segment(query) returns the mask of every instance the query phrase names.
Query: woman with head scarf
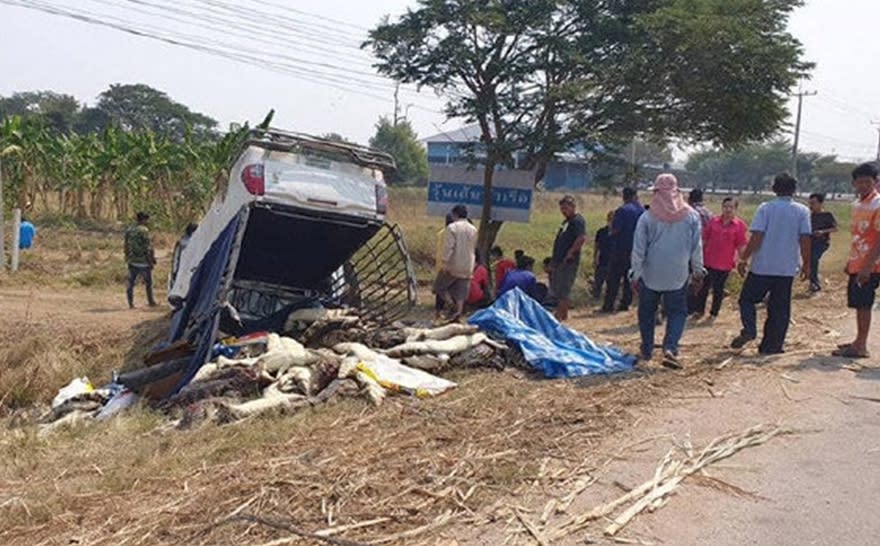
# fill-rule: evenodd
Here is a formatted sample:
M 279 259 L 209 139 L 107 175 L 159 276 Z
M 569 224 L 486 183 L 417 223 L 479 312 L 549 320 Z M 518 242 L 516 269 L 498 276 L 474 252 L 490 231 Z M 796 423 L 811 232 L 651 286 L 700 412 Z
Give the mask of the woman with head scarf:
M 702 245 L 700 216 L 685 201 L 679 190 L 677 180 L 673 174 L 661 174 L 655 181 L 650 209 L 639 218 L 635 233 L 631 261 L 630 278 L 634 289 L 639 295 L 638 315 L 641 338 L 641 359 L 648 360 L 652 359 L 657 310 L 661 300 L 667 316 L 666 330 L 663 342 L 663 366 L 680 368 L 679 353 L 679 343 L 684 331 L 688 311 L 687 304 L 688 284 L 692 273 L 694 282 L 699 283 L 705 275 Z

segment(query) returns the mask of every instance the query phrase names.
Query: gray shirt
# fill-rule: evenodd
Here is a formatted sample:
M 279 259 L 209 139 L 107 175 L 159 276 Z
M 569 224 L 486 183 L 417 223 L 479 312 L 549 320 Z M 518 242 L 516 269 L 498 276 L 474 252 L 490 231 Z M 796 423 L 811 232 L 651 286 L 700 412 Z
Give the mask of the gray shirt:
M 704 274 L 700 215 L 696 211 L 692 211 L 683 220 L 674 223 L 662 222 L 649 211 L 641 216 L 636 227 L 633 250 L 631 257 L 631 280 L 641 279 L 645 286 L 651 290 L 661 292 L 679 290 L 685 286 L 691 270 Z
M 809 209 L 802 204 L 793 201 L 792 197 L 778 197 L 759 206 L 751 223 L 750 231 L 762 233 L 763 237 L 761 245 L 752 258 L 750 272 L 759 275 L 792 277 L 796 275 L 800 265 L 800 252 L 799 241 L 801 236 L 810 236 L 812 232 Z

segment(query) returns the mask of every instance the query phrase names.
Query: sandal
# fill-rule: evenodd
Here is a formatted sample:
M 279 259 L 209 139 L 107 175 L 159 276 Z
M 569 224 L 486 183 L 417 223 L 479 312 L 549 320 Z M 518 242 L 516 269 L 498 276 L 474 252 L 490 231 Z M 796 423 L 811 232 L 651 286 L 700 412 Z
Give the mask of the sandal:
M 664 367 L 675 370 L 679 370 L 682 369 L 682 365 L 677 355 L 676 355 L 670 351 L 665 351 L 661 365 Z
M 848 358 L 855 359 L 860 359 L 869 358 L 870 355 L 866 352 L 859 352 L 851 345 L 844 347 L 843 347 L 831 352 L 832 356 Z

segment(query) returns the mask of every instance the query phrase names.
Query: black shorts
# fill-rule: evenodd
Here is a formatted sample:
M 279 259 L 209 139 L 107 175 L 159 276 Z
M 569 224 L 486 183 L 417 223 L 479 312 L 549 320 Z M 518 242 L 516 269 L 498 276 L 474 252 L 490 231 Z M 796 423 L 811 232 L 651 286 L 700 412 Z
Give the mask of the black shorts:
M 579 266 L 579 261 L 572 262 L 563 262 L 554 264 L 550 279 L 550 290 L 555 297 L 560 300 L 570 300 L 570 295 L 576 279 Z
M 880 284 L 880 273 L 872 273 L 868 282 L 860 286 L 857 284 L 857 275 L 850 275 L 847 293 L 848 307 L 858 309 L 872 308 L 875 301 L 875 294 L 877 289 Z

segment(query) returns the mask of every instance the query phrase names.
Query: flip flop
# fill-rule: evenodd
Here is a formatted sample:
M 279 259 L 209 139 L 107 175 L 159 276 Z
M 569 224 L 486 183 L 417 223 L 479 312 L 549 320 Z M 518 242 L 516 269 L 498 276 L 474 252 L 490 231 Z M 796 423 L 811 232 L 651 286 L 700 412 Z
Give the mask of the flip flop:
M 866 352 L 862 353 L 855 350 L 851 345 L 837 350 L 831 352 L 832 356 L 848 358 L 855 359 L 860 359 L 869 358 L 870 355 Z
M 664 367 L 675 370 L 679 370 L 683 368 L 683 367 L 678 357 L 670 353 L 665 353 L 661 365 Z
M 844 349 L 848 348 L 852 346 L 852 343 L 841 343 L 843 344 L 838 344 L 837 347 L 839 349 Z

